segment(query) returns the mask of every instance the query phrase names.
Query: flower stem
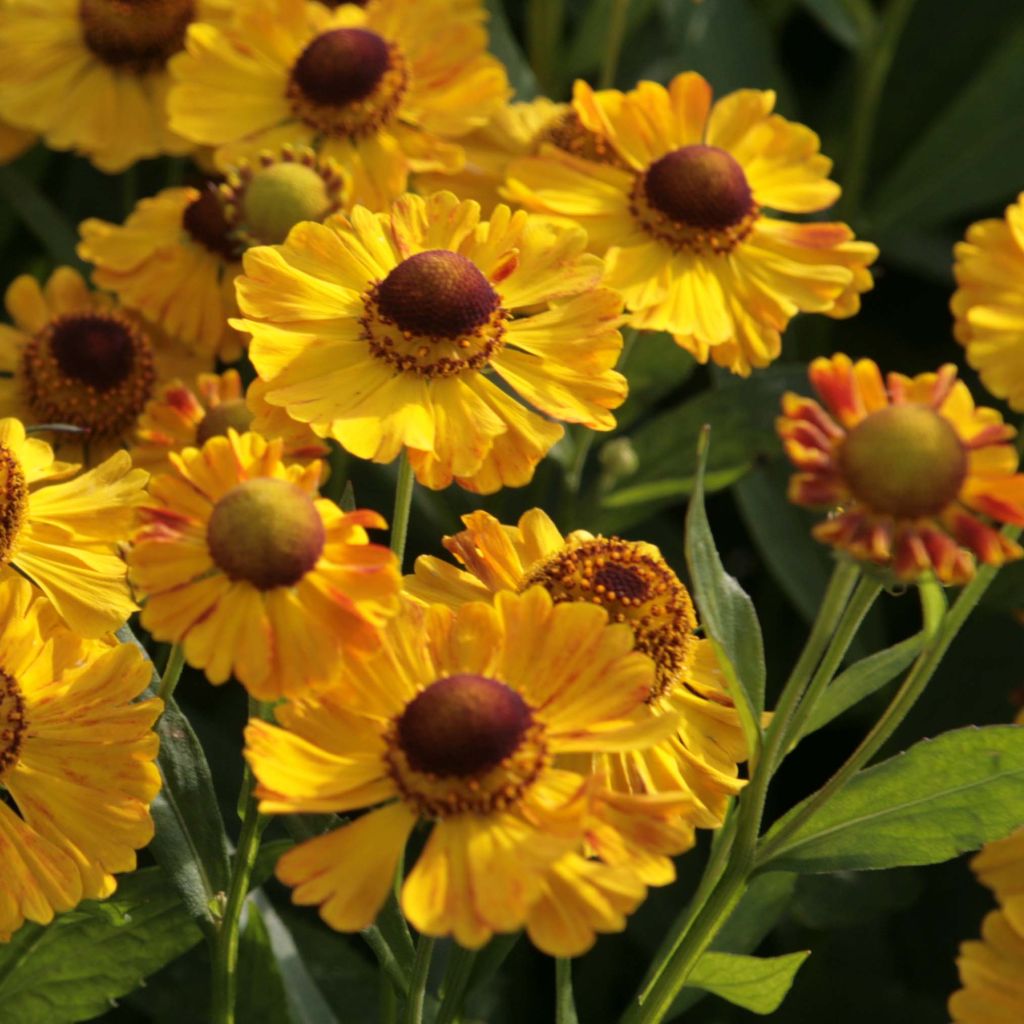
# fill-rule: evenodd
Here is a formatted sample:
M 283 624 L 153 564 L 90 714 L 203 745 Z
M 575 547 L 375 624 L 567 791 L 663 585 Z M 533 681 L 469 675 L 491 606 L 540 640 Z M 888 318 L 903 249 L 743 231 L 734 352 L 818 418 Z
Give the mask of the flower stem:
M 211 1024 L 234 1024 L 237 987 L 237 971 L 241 916 L 266 819 L 259 814 L 253 777 L 247 765 L 243 779 L 244 807 L 241 831 L 233 865 L 226 903 L 214 944 L 214 956 L 212 986 Z M 269 705 L 250 700 L 250 716 L 265 717 L 269 712 Z
M 470 978 L 477 958 L 476 952 L 464 949 L 456 944 L 452 950 L 442 988 L 443 996 L 434 1024 L 454 1024 L 460 1013 L 468 990 Z
M 529 60 L 543 94 L 559 99 L 560 82 L 557 73 L 559 51 L 561 44 L 565 12 L 565 0 L 528 0 L 526 14 L 526 31 Z
M 415 479 L 407 453 L 404 449 L 399 462 L 394 508 L 391 525 L 391 539 L 390 546 L 397 558 L 401 569 L 405 551 Z
M 599 88 L 604 89 L 613 88 L 619 60 L 626 31 L 629 0 L 612 0 L 612 7 L 610 15 L 605 51 L 599 78 Z
M 421 934 L 418 939 L 405 1017 L 405 1024 L 422 1024 L 428 976 L 435 940 L 427 936 Z
M 578 1024 L 578 1018 L 575 1006 L 572 979 L 572 963 L 570 959 L 560 957 L 555 960 L 556 976 L 556 1001 L 555 1024 Z
M 159 698 L 166 703 L 173 695 L 183 670 L 184 664 L 184 654 L 182 645 L 175 642 L 170 649 L 167 663 L 162 674 L 158 694 Z

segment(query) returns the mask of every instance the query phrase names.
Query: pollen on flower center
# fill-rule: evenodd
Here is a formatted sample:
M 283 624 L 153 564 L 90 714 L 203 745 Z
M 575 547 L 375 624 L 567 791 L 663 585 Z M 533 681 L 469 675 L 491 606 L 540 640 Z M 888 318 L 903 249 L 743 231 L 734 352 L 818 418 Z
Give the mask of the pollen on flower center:
M 585 601 L 606 607 L 611 621 L 626 623 L 633 629 L 637 649 L 649 655 L 656 664 L 656 687 L 650 696 L 652 700 L 671 689 L 677 682 L 690 657 L 696 618 L 689 592 L 653 546 L 619 539 L 598 537 L 571 543 L 529 569 L 520 582 L 520 592 L 533 585 L 544 586 L 556 602 Z
M 585 127 L 576 111 L 569 110 L 544 127 L 534 140 L 537 147 L 546 142 L 572 155 L 595 162 L 625 168 L 626 164 L 604 137 Z
M 892 405 L 871 414 L 852 429 L 839 448 L 837 458 L 846 481 L 853 495 L 876 511 L 899 517 L 912 518 L 937 514 L 955 499 L 966 477 L 968 466 L 965 447 L 950 423 L 930 406 L 912 403 Z
M 213 562 L 231 579 L 247 581 L 261 590 L 293 585 L 315 566 L 323 549 L 325 538 L 323 522 L 310 496 L 292 482 L 273 478 L 256 478 L 244 482 L 231 489 L 216 503 L 207 528 L 207 541 Z
M 650 205 L 674 221 L 691 227 L 709 230 L 723 230 L 739 224 L 752 210 L 752 193 L 741 166 L 729 153 L 717 147 L 698 144 L 681 147 L 663 156 L 646 169 L 644 189 Z
M 494 768 L 518 748 L 532 721 L 530 709 L 517 692 L 497 680 L 475 674 L 458 674 L 435 681 L 412 700 L 397 721 L 397 738 L 410 766 L 416 771 L 438 776 L 474 776 Z
M 162 66 L 170 56 L 182 49 L 187 28 L 195 13 L 194 0 L 79 0 L 79 13 L 85 45 L 104 63 L 119 69 L 142 73 Z
M 192 239 L 213 253 L 230 262 L 240 258 L 240 247 L 232 235 L 232 226 L 227 219 L 224 207 L 216 189 L 211 185 L 203 189 L 199 197 L 192 202 L 185 210 L 182 219 L 182 226 Z
M 60 320 L 53 327 L 50 343 L 53 356 L 60 370 L 67 376 L 95 388 L 99 392 L 106 392 L 123 381 L 130 375 L 134 360 L 134 347 L 130 329 L 124 323 L 108 317 L 83 315 Z
M 7 771 L 17 763 L 26 727 L 24 701 L 21 691 L 16 681 L 0 668 L 0 781 Z
M 254 415 L 242 398 L 220 403 L 209 410 L 198 425 L 196 432 L 196 444 L 200 446 L 212 437 L 219 436 L 226 436 L 228 429 L 232 428 L 242 434 L 249 429 Z
M 19 461 L 6 445 L 0 443 L 0 564 L 4 564 L 10 559 L 17 536 L 25 520 L 28 501 L 28 488 L 25 476 Z
M 397 265 L 378 286 L 376 295 L 380 314 L 397 325 L 400 330 L 435 338 L 455 338 L 471 333 L 486 324 L 499 303 L 499 297 L 486 278 L 473 262 L 460 254 L 446 250 L 430 250 L 413 255 Z

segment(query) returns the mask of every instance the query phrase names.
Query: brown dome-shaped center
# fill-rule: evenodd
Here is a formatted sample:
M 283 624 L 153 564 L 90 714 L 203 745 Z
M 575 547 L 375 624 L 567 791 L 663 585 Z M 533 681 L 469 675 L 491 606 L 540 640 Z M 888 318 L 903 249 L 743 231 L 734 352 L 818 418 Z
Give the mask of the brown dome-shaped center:
M 377 287 L 377 300 L 381 315 L 394 323 L 404 332 L 441 338 L 455 338 L 471 333 L 485 324 L 499 304 L 499 297 L 483 274 L 472 261 L 457 253 L 441 249 L 422 252 L 408 258 L 396 266 Z
M 134 341 L 128 327 L 119 320 L 104 316 L 87 314 L 65 317 L 54 325 L 51 341 L 51 351 L 60 371 L 66 376 L 103 392 L 114 388 L 131 374 L 134 361 Z
M 673 221 L 690 227 L 708 230 L 724 230 L 741 222 L 750 212 L 753 206 L 752 193 L 744 173 L 738 162 L 726 150 L 697 143 L 677 149 L 661 157 L 648 168 L 643 179 L 645 195 L 650 205 Z
M 196 443 L 200 446 L 213 436 L 226 436 L 228 429 L 232 428 L 241 434 L 249 429 L 254 415 L 243 399 L 234 399 L 220 404 L 210 409 L 199 423 L 196 434 Z
M 530 709 L 517 692 L 498 680 L 475 674 L 459 674 L 437 680 L 410 701 L 397 722 L 397 738 L 410 766 L 417 771 L 439 776 L 471 776 L 486 773 L 516 751 L 532 721 Z
M 240 256 L 239 246 L 231 233 L 232 228 L 225 215 L 225 210 L 214 185 L 207 185 L 200 194 L 185 210 L 182 219 L 182 225 L 191 238 L 213 253 L 228 261 L 236 261 Z
M 309 101 L 326 106 L 344 106 L 366 98 L 372 93 L 390 66 L 390 51 L 384 39 L 372 31 L 356 28 L 339 28 L 320 34 L 303 50 L 292 71 L 292 79 Z

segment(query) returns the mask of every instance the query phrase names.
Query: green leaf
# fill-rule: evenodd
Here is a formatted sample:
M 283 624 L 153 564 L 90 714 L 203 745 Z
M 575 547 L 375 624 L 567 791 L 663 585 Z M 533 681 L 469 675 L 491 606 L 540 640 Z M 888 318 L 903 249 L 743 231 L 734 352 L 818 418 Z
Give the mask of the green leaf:
M 506 67 L 510 83 L 515 90 L 516 100 L 529 100 L 537 95 L 538 89 L 536 78 L 511 30 L 502 0 L 487 0 L 486 5 L 489 15 L 488 27 L 491 51 Z
M 251 876 L 250 889 L 256 889 L 269 879 L 274 872 L 278 859 L 296 844 L 293 838 L 271 840 L 261 844 L 255 860 Z
M 917 744 L 908 751 L 856 775 L 845 788 L 786 840 L 768 863 L 772 870 L 815 872 L 874 869 L 936 863 L 979 848 L 983 843 L 1004 837 L 1024 821 L 1024 729 L 1010 725 L 956 730 Z M 766 837 L 769 841 L 799 809 L 800 804 L 775 824 Z
M 803 6 L 835 40 L 850 50 L 858 49 L 870 39 L 874 31 L 876 19 L 870 6 L 865 0 L 800 0 Z
M 629 393 L 625 403 L 615 412 L 619 431 L 649 415 L 661 400 L 689 379 L 697 365 L 692 355 L 672 341 L 671 336 L 664 333 L 640 332 L 629 354 L 625 372 L 629 382 Z
M 728 677 L 734 672 L 740 686 L 731 688 L 752 750 L 756 749 L 760 736 L 759 718 L 764 706 L 765 677 L 766 673 L 761 631 L 753 603 L 734 578 L 725 571 L 715 545 L 704 505 L 703 478 L 706 465 L 710 428 L 704 427 L 698 447 L 698 469 L 696 486 L 686 516 L 685 552 L 694 587 L 694 598 L 707 634 L 716 643 L 716 653 L 724 657 L 723 669 Z
M 776 957 L 763 958 L 707 951 L 698 961 L 688 980 L 687 985 L 705 990 L 754 1013 L 764 1015 L 774 1012 L 781 1004 L 792 985 L 796 973 L 810 954 L 809 950 Z
M 960 91 L 880 186 L 871 206 L 871 221 L 880 230 L 898 225 L 902 232 L 909 225 L 932 224 L 956 216 L 967 215 L 978 209 L 1010 200 L 1021 187 L 1020 168 L 1024 163 L 1024 134 L 1020 129 L 1020 112 L 1024 104 L 1024 28 L 1009 34 L 971 82 Z
M 283 981 L 271 944 L 269 934 L 258 907 L 250 899 L 245 908 L 246 919 L 239 941 L 237 972 L 237 997 L 236 1020 L 250 1024 L 293 1024 Z
M 76 255 L 77 235 L 61 211 L 41 192 L 33 181 L 13 166 L 5 166 L 0 168 L 0 204 L 14 211 L 28 229 L 42 245 L 54 263 L 67 265 L 83 271 L 86 265 Z
M 819 930 L 850 928 L 886 919 L 913 906 L 925 887 L 920 873 L 915 869 L 893 869 L 879 872 L 842 872 L 784 877 L 797 878 L 795 895 L 790 908 L 790 917 L 803 926 Z
M 202 747 L 189 722 L 172 699 L 167 704 L 157 727 L 160 740 L 158 764 L 164 782 L 150 809 L 157 829 L 149 848 L 180 894 L 186 909 L 199 926 L 210 935 L 215 931 L 218 919 L 215 909 L 218 901 L 227 890 L 230 876 L 229 845 L 207 762 Z M 149 661 L 148 654 L 127 625 L 116 633 L 121 642 L 134 643 Z M 160 678 L 154 667 L 148 693 L 154 694 L 159 690 Z
M 21 928 L 9 943 L 0 947 L 0 1003 L 4 1024 L 64 1024 L 91 1019 L 109 1009 L 111 1001 L 140 986 L 142 980 L 188 950 L 202 937 L 188 916 L 172 884 L 162 870 L 154 866 L 120 878 L 118 892 L 106 902 L 86 901 L 45 928 L 31 924 Z

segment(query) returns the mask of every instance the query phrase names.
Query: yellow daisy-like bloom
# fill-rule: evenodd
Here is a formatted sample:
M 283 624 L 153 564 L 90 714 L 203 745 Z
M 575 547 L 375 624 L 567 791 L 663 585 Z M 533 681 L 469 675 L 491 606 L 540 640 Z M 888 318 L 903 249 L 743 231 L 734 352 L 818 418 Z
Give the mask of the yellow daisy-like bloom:
M 605 141 L 624 166 L 577 156 L 556 147 L 544 147 L 539 156 L 514 161 L 508 172 L 507 194 L 528 209 L 571 219 L 587 229 L 593 249 L 608 260 L 605 283 L 623 293 L 633 327 L 672 333 L 676 341 L 703 363 L 709 359 L 743 376 L 777 358 L 788 321 L 799 311 L 847 318 L 859 309 L 859 295 L 873 285 L 867 268 L 878 255 L 875 245 L 857 241 L 846 224 L 782 220 L 765 212 L 808 213 L 833 205 L 841 190 L 828 177 L 832 162 L 820 153 L 817 134 L 772 112 L 776 96 L 773 91 L 739 90 L 712 104 L 711 87 L 698 73 L 684 73 L 666 87 L 646 81 L 629 93 L 595 93 L 583 82 L 576 83 L 573 106 L 583 126 Z
M 297 225 L 283 246 L 250 249 L 238 285 L 239 304 L 247 318 L 234 323 L 253 334 L 250 355 L 259 375 L 269 384 L 264 397 L 323 436 L 330 435 L 355 456 L 388 463 L 406 449 L 419 482 L 440 489 L 455 480 L 468 489 L 487 492 L 528 483 L 539 460 L 563 434 L 563 427 L 523 406 L 484 374 L 493 370 L 535 408 L 554 418 L 608 431 L 616 422 L 609 411 L 622 403 L 628 385 L 613 368 L 621 350 L 621 300 L 615 291 L 600 287 L 601 261 L 584 252 L 586 237 L 579 227 L 554 227 L 499 205 L 488 222 L 481 222 L 479 205 L 442 191 L 426 199 L 406 194 L 387 213 L 373 214 L 361 206 L 322 225 Z
M 378 628 L 395 609 L 400 582 L 395 558 L 387 548 L 368 543 L 366 529 L 387 527 L 380 515 L 365 509 L 343 514 L 332 501 L 316 498 L 322 464 L 286 466 L 282 461 L 283 442 L 229 429 L 227 436 L 212 437 L 203 446 L 168 455 L 175 472 L 155 477 L 150 483 L 151 502 L 141 508 L 142 525 L 135 535 L 129 556 L 130 576 L 144 602 L 141 622 L 156 638 L 182 644 L 186 660 L 218 685 L 233 675 L 260 701 L 294 696 L 331 680 L 340 670 L 339 659 L 348 652 L 364 652 L 378 646 Z
M 1005 399 L 1015 411 L 1024 411 L 1024 196 L 1022 192 L 1015 204 L 1007 207 L 1004 220 L 988 219 L 970 225 L 964 241 L 956 244 L 954 270 L 958 287 L 950 301 L 955 318 L 954 336 L 965 348 L 968 363 L 978 372 L 986 388 L 995 396 Z
M 172 336 L 199 351 L 232 363 L 242 355 L 244 337 L 226 323 L 237 311 L 234 280 L 241 271 L 241 254 L 249 245 L 282 242 L 290 227 L 302 220 L 321 220 L 342 206 L 343 182 L 340 169 L 331 161 L 316 158 L 312 151 L 286 147 L 276 154 L 266 152 L 254 165 L 247 162 L 229 170 L 220 187 L 166 189 L 154 197 L 141 200 L 122 226 L 93 218 L 81 223 L 78 256 L 94 264 L 93 283 L 116 294 L 123 305 L 139 312 Z
M 257 380 L 245 393 L 238 370 L 230 369 L 221 374 L 206 373 L 198 375 L 193 388 L 174 380 L 149 402 L 138 423 L 136 444 L 131 453 L 133 463 L 152 472 L 167 472 L 172 468 L 168 459 L 170 452 L 180 452 L 187 447 L 200 447 L 212 436 L 226 436 L 229 427 L 241 433 L 251 430 L 269 439 L 280 437 L 283 442 L 283 456 L 289 460 L 320 459 L 328 453 L 327 447 L 307 426 L 291 420 L 283 410 L 267 405 L 262 396 L 265 385 Z
M 460 140 L 466 154 L 465 167 L 454 174 L 423 174 L 415 176 L 414 183 L 420 194 L 440 189 L 450 189 L 462 198 L 476 200 L 486 212 L 503 198 L 501 191 L 510 162 L 516 158 L 535 154 L 545 142 L 574 155 L 597 161 L 625 166 L 602 137 L 584 127 L 569 104 L 556 103 L 543 96 L 530 101 L 507 104 L 500 108 L 488 124 L 475 130 Z
M 0 7 L 0 115 L 13 125 L 41 134 L 51 149 L 79 151 L 103 171 L 116 174 L 142 158 L 190 152 L 194 144 L 170 130 L 165 105 L 170 81 L 166 67 L 167 59 L 183 46 L 186 29 L 195 18 L 222 20 L 231 5 L 222 0 L 6 0 Z
M 32 146 L 35 142 L 37 137 L 34 132 L 18 129 L 0 120 L 0 164 L 5 164 L 14 160 Z
M 16 415 L 28 424 L 65 424 L 80 428 L 83 434 L 57 433 L 54 442 L 61 455 L 93 463 L 131 444 L 139 415 L 162 381 L 178 377 L 191 378 L 211 361 L 179 349 L 154 327 L 117 305 L 109 295 L 91 291 L 77 271 L 63 266 L 54 271 L 43 288 L 31 275 L 18 276 L 6 291 L 5 304 L 14 326 L 0 325 L 0 413 Z
M 1017 473 L 1019 458 L 1011 442 L 1016 433 L 993 408 L 977 407 L 953 364 L 912 378 L 893 372 L 884 380 L 876 363 L 839 354 L 811 362 L 808 377 L 826 405 L 791 392 L 784 395 L 777 427 L 787 454 L 799 472 L 790 479 L 789 499 L 799 505 L 834 509 L 834 514 L 814 528 L 814 535 L 821 541 L 892 570 L 899 579 L 912 580 L 931 570 L 942 583 L 964 583 L 974 575 L 975 556 L 988 565 L 1000 565 L 1024 554 L 1020 546 L 998 533 L 987 520 L 1024 526 L 1024 475 Z
M 278 860 L 277 877 L 292 888 L 295 903 L 317 905 L 329 926 L 346 932 L 370 925 L 385 899 L 407 839 L 417 822 L 432 823 L 430 835 L 400 892 L 403 911 L 420 933 L 452 936 L 466 948 L 479 948 L 494 934 L 521 928 L 547 887 L 589 893 L 600 930 L 612 930 L 636 901 L 636 886 L 603 912 L 594 894 L 616 878 L 590 878 L 606 861 L 575 859 L 596 819 L 609 819 L 599 808 L 601 789 L 590 772 L 552 765 L 557 756 L 630 749 L 658 741 L 667 725 L 641 713 L 654 669 L 649 659 L 633 650 L 631 632 L 620 625 L 609 625 L 602 609 L 583 605 L 555 605 L 541 587 L 520 595 L 500 594 L 493 605 L 473 602 L 457 610 L 407 603 L 371 659 L 350 665 L 338 686 L 314 698 L 275 709 L 282 728 L 252 720 L 246 731 L 246 755 L 256 777 L 262 813 L 372 810 L 352 823 L 299 845 Z M 561 946 L 562 956 L 580 952 L 593 938 L 593 925 L 577 943 Z M 662 860 L 672 825 L 654 826 Z M 686 846 L 686 832 L 675 829 L 676 848 Z M 657 800 L 654 813 L 634 811 L 657 823 Z M 554 943 L 566 938 L 551 928 Z
M 376 0 L 364 10 L 351 3 L 333 9 L 306 0 L 259 0 L 240 6 L 230 27 L 198 23 L 189 30 L 185 52 L 170 63 L 177 82 L 168 99 L 172 125 L 184 136 L 219 148 L 215 159 L 223 168 L 283 143 L 315 146 L 351 172 L 354 201 L 380 210 L 405 190 L 410 171 L 457 171 L 465 156 L 454 140 L 486 122 L 509 92 L 502 64 L 486 53 L 485 12 L 482 3 L 448 0 Z
M 95 637 L 118 629 L 135 609 L 125 580 L 126 568 L 117 548 L 130 532 L 135 507 L 144 500 L 145 472 L 133 469 L 127 452 L 118 452 L 93 470 L 74 476 L 78 466 L 55 461 L 52 448 L 41 440 L 27 437 L 23 426 L 17 419 L 1 419 L 0 428 L 0 579 L 14 574 L 12 570 L 29 579 L 44 592 L 70 627 L 82 636 Z
M 27 919 L 45 924 L 83 899 L 105 898 L 117 888 L 113 873 L 134 870 L 137 851 L 154 836 L 149 807 L 160 788 L 160 775 L 154 762 L 159 740 L 151 728 L 163 709 L 161 700 L 136 701 L 150 679 L 150 668 L 135 646 L 84 643 L 55 622 L 48 604 L 23 580 L 10 577 L 0 580 L 0 795 L 0 869 L 4 879 L 0 892 L 0 939 L 5 940 Z
M 657 745 L 642 751 L 627 751 L 604 757 L 611 786 L 623 792 L 650 793 L 684 790 L 693 796 L 692 821 L 696 826 L 712 828 L 721 824 L 730 797 L 742 788 L 737 766 L 748 754 L 739 719 L 709 643 L 693 634 L 698 623 L 689 593 L 653 544 L 593 536 L 582 529 L 563 537 L 546 513 L 536 508 L 522 515 L 517 526 L 506 526 L 482 510 L 462 517 L 467 529 L 442 541 L 465 570 L 429 555 L 417 558 L 414 575 L 405 578 L 406 590 L 418 599 L 457 607 L 467 601 L 492 600 L 495 594 L 519 591 L 540 584 L 556 602 L 583 602 L 604 607 L 612 621 L 629 625 L 638 650 L 652 657 L 657 670 L 644 702 L 649 717 L 678 717 L 678 728 Z

